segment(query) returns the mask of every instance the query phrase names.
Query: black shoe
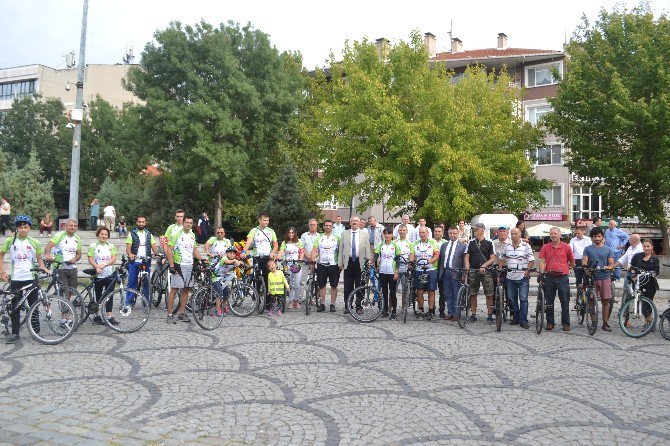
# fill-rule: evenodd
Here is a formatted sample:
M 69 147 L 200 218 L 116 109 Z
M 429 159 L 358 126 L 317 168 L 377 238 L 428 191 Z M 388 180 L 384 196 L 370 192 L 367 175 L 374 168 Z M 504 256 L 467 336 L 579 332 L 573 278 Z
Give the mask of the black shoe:
M 425 314 L 423 311 L 418 311 L 415 316 L 417 318 L 425 318 L 426 315 Z
M 381 313 L 381 317 L 383 318 L 387 318 L 389 317 L 389 313 L 385 311 Z
M 525 322 L 521 322 L 520 324 L 521 328 L 525 329 L 529 329 L 529 324 Z
M 120 323 L 113 317 L 109 317 L 108 320 L 109 323 L 114 326 L 118 326 Z
M 432 321 L 433 317 L 433 314 L 429 312 L 426 316 L 425 320 L 428 321 Z
M 390 316 L 390 320 L 396 320 L 397 318 L 396 311 L 392 311 L 391 315 Z
M 13 344 L 20 339 L 19 335 L 17 334 L 11 334 L 5 338 L 5 343 L 8 344 Z
M 350 310 L 347 308 L 346 307 L 343 311 L 343 314 L 350 314 Z
M 446 319 L 446 314 L 444 312 L 440 312 L 439 314 L 439 318 L 442 319 Z
M 92 320 L 93 323 L 99 325 L 104 325 L 104 323 L 102 319 L 99 315 L 97 315 L 93 317 Z
M 336 305 L 332 304 L 330 306 L 330 312 L 335 312 L 336 310 L 335 306 Z
M 186 313 L 180 313 L 177 318 L 177 320 L 188 323 L 192 321 L 191 320 Z
M 510 325 L 519 325 L 519 323 L 516 319 L 512 319 L 509 324 Z
M 493 319 L 492 315 L 489 315 L 487 318 L 487 323 L 490 325 L 494 324 L 493 323 Z
M 317 307 L 317 312 L 324 312 L 326 311 L 325 306 L 325 304 L 319 304 Z
M 469 319 L 467 320 L 470 322 L 475 322 L 477 321 L 477 317 L 474 315 L 470 315 Z

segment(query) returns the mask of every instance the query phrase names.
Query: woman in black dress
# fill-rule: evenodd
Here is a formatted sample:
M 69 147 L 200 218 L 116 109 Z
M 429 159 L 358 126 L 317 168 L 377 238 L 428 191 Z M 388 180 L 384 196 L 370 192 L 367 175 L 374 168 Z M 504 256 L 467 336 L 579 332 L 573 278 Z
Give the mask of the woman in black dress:
M 660 271 L 660 262 L 654 251 L 652 242 L 650 240 L 646 239 L 642 241 L 643 252 L 635 254 L 632 258 L 630 265 L 635 268 L 646 271 L 652 271 L 652 276 L 644 284 L 640 284 L 641 294 L 653 301 L 655 294 L 659 287 L 656 277 Z M 652 323 L 651 308 L 647 305 L 643 305 L 642 311 L 648 325 Z

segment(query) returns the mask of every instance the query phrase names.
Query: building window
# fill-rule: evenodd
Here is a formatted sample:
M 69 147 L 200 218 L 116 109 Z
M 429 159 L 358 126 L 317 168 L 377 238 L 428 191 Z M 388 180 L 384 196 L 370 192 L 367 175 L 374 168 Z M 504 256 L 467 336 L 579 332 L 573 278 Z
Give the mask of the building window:
M 539 148 L 537 150 L 537 154 L 535 164 L 539 166 L 542 165 L 562 165 L 562 145 L 550 145 L 545 147 Z
M 542 106 L 531 107 L 527 107 L 527 114 L 528 112 L 527 120 L 534 126 L 538 126 L 538 124 L 544 116 L 552 111 L 551 105 L 540 105 Z
M 337 202 L 337 201 L 334 196 L 330 196 L 332 197 L 330 199 L 323 202 L 317 204 L 321 209 L 326 210 L 336 210 L 340 208 L 345 207 L 344 206 Z
M 563 207 L 563 183 L 551 187 L 553 188 L 543 191 L 542 193 L 547 202 L 548 207 Z
M 562 62 L 557 62 L 555 63 L 526 67 L 526 87 L 534 87 L 558 84 L 559 79 L 555 78 L 552 72 L 554 68 L 560 73 L 562 73 Z
M 602 214 L 604 207 L 604 202 L 603 197 L 592 192 L 591 186 L 575 185 L 573 186 L 572 205 L 572 213 L 573 221 L 579 219 L 591 219 Z
M 23 98 L 29 96 L 35 95 L 35 86 L 36 80 L 32 79 L 34 80 L 30 80 L 8 83 L 0 84 L 0 99 L 6 99 Z

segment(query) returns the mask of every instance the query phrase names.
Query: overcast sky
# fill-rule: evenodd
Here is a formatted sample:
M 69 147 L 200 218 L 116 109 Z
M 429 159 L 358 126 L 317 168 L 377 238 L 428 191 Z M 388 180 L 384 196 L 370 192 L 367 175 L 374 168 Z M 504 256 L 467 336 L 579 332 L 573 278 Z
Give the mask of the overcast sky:
M 616 3 L 634 7 L 639 1 L 618 0 L 490 1 L 388 1 L 342 0 L 334 2 L 275 0 L 228 1 L 200 0 L 181 1 L 167 0 L 89 0 L 89 6 L 86 63 L 119 63 L 127 47 L 134 47 L 137 62 L 146 43 L 152 40 L 155 30 L 166 28 L 171 21 L 178 20 L 185 24 L 191 24 L 203 19 L 211 24 L 231 20 L 244 24 L 250 22 L 257 28 L 269 34 L 274 45 L 281 50 L 296 50 L 302 53 L 305 67 L 323 66 L 330 52 L 339 53 L 346 39 L 359 40 L 364 37 L 372 39 L 387 37 L 393 42 L 405 38 L 415 29 L 423 33 L 429 31 L 437 36 L 438 51 L 445 51 L 449 47 L 448 32 L 453 22 L 453 36 L 461 39 L 465 49 L 495 47 L 498 32 L 506 32 L 510 47 L 561 49 L 566 32 L 569 38 L 584 13 L 593 20 L 601 7 L 611 9 Z M 61 69 L 65 64 L 64 55 L 72 50 L 79 52 L 83 0 L 0 0 L 0 39 L 2 46 L 0 53 L 0 68 L 39 63 Z M 651 5 L 656 15 L 670 10 L 670 0 L 652 0 Z

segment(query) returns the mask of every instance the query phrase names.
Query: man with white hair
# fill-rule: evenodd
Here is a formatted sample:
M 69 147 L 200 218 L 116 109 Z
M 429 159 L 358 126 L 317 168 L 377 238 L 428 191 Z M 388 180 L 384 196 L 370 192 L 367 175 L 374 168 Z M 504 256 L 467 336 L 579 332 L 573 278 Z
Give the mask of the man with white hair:
M 604 231 L 605 245 L 614 251 L 615 261 L 617 261 L 622 254 L 624 247 L 629 240 L 629 235 L 621 229 L 617 227 L 617 222 L 614 220 L 610 220 L 608 224 L 608 228 Z M 614 280 L 619 280 L 621 271 L 620 268 L 616 268 L 614 272 Z
M 419 231 L 422 228 L 427 228 L 428 238 L 433 238 L 432 230 L 428 227 L 426 225 L 426 219 L 424 218 L 420 218 L 419 217 L 418 224 L 414 229 L 412 233 L 411 241 L 416 242 L 420 240 L 420 236 Z

